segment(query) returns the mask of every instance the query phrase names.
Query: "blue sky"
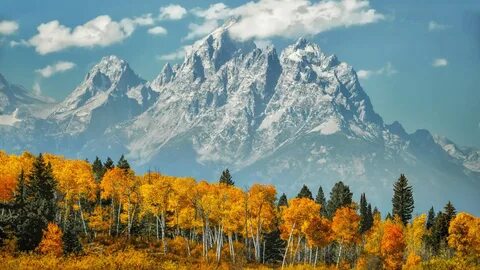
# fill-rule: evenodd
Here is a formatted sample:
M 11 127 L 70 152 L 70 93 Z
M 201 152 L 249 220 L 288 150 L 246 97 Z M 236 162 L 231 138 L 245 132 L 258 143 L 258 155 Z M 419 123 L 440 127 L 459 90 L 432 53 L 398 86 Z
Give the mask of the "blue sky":
M 319 45 L 328 54 L 336 54 L 341 60 L 349 63 L 357 70 L 364 88 L 372 100 L 375 110 L 388 122 L 399 120 L 409 132 L 423 127 L 434 133 L 444 135 L 460 144 L 480 147 L 480 1 L 410 1 L 390 1 L 334 0 L 326 1 L 300 0 L 214 1 L 94 0 L 72 1 L 50 0 L 37 1 L 1 0 L 0 5 L 0 72 L 10 81 L 59 100 L 67 96 L 83 78 L 90 68 L 103 56 L 113 54 L 125 59 L 138 74 L 147 80 L 154 79 L 166 61 L 180 63 L 182 48 L 193 42 L 229 16 L 240 16 L 244 27 L 235 32 L 238 39 L 254 38 L 260 44 L 271 43 L 280 51 L 302 35 Z M 106 25 L 108 31 L 95 36 L 87 36 L 99 25 Z M 254 27 L 259 21 L 263 27 Z

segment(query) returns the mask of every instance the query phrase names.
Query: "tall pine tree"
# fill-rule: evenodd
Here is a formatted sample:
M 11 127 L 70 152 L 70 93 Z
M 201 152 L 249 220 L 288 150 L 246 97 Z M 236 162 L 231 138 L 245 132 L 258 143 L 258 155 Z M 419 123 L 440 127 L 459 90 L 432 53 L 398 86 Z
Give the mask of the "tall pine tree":
M 71 213 L 63 229 L 63 233 L 62 237 L 64 252 L 66 255 L 71 254 L 77 254 L 81 252 L 82 250 L 82 245 L 80 241 L 79 242 L 78 233 L 79 231 L 77 227 L 76 229 L 75 223 L 74 212 L 72 209 L 70 212 Z
M 18 194 L 14 201 L 19 204 L 16 219 L 15 233 L 17 237 L 17 244 L 20 251 L 30 251 L 35 249 L 41 241 L 43 234 L 43 230 L 45 230 L 49 222 L 54 222 L 56 211 L 56 184 L 50 164 L 46 165 L 41 154 L 33 162 L 32 170 L 28 176 L 28 183 L 26 184 L 20 178 L 18 189 Z M 24 197 L 21 191 L 24 189 Z
M 311 192 L 307 186 L 305 185 L 304 184 L 297 196 L 297 198 L 307 198 L 313 200 L 313 196 Z
M 285 193 L 282 193 L 282 194 L 279 199 L 277 206 L 279 209 L 282 206 L 288 207 L 288 202 L 287 197 Z
M 97 156 L 94 161 L 92 165 L 92 168 L 96 182 L 99 183 L 103 177 L 104 173 L 105 175 L 106 170 L 101 160 Z
M 333 187 L 331 192 L 330 193 L 330 198 L 327 204 L 328 217 L 332 218 L 336 210 L 341 207 L 350 205 L 352 202 L 352 197 L 353 195 L 349 188 L 350 187 L 346 185 L 341 181 L 336 183 Z
M 426 229 L 430 229 L 433 225 L 435 220 L 435 214 L 433 206 L 432 206 L 429 211 L 428 214 L 426 224 Z
M 360 199 L 360 233 L 363 233 L 362 234 L 370 229 L 373 223 L 373 214 L 372 212 L 371 205 L 367 203 L 366 197 L 365 193 L 362 193 Z
M 327 205 L 326 200 L 322 187 L 320 186 L 317 193 L 315 200 L 316 203 L 320 205 L 321 205 L 320 214 L 323 216 L 327 216 Z
M 114 168 L 115 166 L 113 160 L 109 157 L 108 156 L 104 164 L 104 166 L 105 170 L 109 170 Z
M 117 167 L 121 169 L 127 170 L 130 169 L 130 165 L 126 159 L 125 158 L 123 154 L 122 154 L 118 162 L 117 163 Z
M 413 196 L 412 187 L 408 185 L 408 181 L 404 174 L 401 174 L 399 179 L 395 182 L 394 187 L 394 194 L 392 199 L 392 203 L 393 207 L 392 212 L 393 216 L 398 215 L 402 221 L 406 225 L 411 218 L 414 207 L 414 201 Z
M 219 180 L 219 183 L 223 183 L 224 184 L 233 186 L 234 184 L 234 182 L 232 177 L 230 173 L 228 167 L 226 170 L 222 171 L 222 173 Z

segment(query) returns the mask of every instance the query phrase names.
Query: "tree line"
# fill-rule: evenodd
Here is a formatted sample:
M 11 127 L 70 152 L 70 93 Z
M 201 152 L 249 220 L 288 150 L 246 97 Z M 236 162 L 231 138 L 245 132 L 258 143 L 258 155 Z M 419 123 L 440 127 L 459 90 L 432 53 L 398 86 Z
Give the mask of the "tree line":
M 327 199 L 321 185 L 315 197 L 307 186 L 303 186 L 295 198 L 288 199 L 284 192 L 277 200 L 277 191 L 273 185 L 254 184 L 247 191 L 237 187 L 227 168 L 216 182 L 198 181 L 192 178 L 168 176 L 153 171 L 137 176 L 123 155 L 116 164 L 109 157 L 103 163 L 98 157 L 91 163 L 85 160 L 73 160 L 50 154 L 34 156 L 28 153 L 13 156 L 0 151 L 0 242 L 14 241 L 17 250 L 21 252 L 37 252 L 43 254 L 79 254 L 83 252 L 83 245 L 107 238 L 159 243 L 162 255 L 174 254 L 206 261 L 227 261 L 234 263 L 241 261 L 279 265 L 309 264 L 315 266 L 322 264 L 345 268 L 372 269 L 415 269 L 423 264 L 434 263 L 439 257 L 461 265 L 479 265 L 480 250 L 480 219 L 467 213 L 457 213 L 455 208 L 449 201 L 442 211 L 436 213 L 432 207 L 428 213 L 412 217 L 414 207 L 413 188 L 403 173 L 393 185 L 392 211 L 382 218 L 380 211 L 369 203 L 365 193 L 361 194 L 359 202 L 355 202 L 349 186 L 340 181 L 333 186 Z

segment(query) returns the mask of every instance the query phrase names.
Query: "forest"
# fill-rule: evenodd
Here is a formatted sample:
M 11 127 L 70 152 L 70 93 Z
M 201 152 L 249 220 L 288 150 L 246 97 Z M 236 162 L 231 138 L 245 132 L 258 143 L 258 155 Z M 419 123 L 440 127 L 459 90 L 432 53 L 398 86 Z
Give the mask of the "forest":
M 297 196 L 289 199 L 272 185 L 254 184 L 247 189 L 238 188 L 228 169 L 224 170 L 217 180 L 207 181 L 184 177 L 176 177 L 150 171 L 142 175 L 136 174 L 123 155 L 116 163 L 110 157 L 103 161 L 97 158 L 93 161 L 69 159 L 56 155 L 45 153 L 37 156 L 27 152 L 17 155 L 0 151 L 0 256 L 3 269 L 263 269 L 480 269 L 480 218 L 468 213 L 459 211 L 449 202 L 438 212 L 433 207 L 426 213 L 414 216 L 414 189 L 403 174 L 394 182 L 391 212 L 382 214 L 368 202 L 367 194 L 362 193 L 358 202 L 353 200 L 353 195 L 347 183 L 337 182 L 326 197 L 321 185 L 315 195 L 304 185 Z

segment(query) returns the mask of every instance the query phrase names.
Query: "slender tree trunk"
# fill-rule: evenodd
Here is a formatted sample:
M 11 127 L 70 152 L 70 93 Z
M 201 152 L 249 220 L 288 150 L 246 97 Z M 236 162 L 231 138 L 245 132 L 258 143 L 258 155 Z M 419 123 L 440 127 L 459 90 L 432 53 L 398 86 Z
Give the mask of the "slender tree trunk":
M 80 198 L 78 201 L 78 204 L 80 212 L 82 223 L 85 235 L 87 236 L 87 230 L 85 221 L 82 208 L 81 205 Z
M 165 225 L 166 227 L 165 220 L 165 214 L 163 211 L 161 214 L 161 234 L 163 249 L 165 255 L 167 252 L 167 246 L 165 238 Z
M 339 247 L 339 252 L 337 260 L 336 267 L 338 269 L 339 264 L 341 256 L 342 249 L 342 245 L 340 242 Z
M 118 210 L 117 214 L 117 218 L 116 231 L 117 237 L 119 234 L 119 228 L 120 220 L 121 206 L 121 202 L 119 202 Z
M 281 267 L 283 270 L 285 263 L 287 254 L 290 244 L 293 233 L 293 231 L 295 227 L 295 223 L 294 223 L 290 232 L 289 237 L 288 239 L 286 248 L 284 254 L 282 262 L 282 267 Z
M 316 247 L 315 257 L 314 262 L 314 269 L 316 267 L 317 261 L 318 251 L 318 247 Z

